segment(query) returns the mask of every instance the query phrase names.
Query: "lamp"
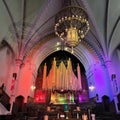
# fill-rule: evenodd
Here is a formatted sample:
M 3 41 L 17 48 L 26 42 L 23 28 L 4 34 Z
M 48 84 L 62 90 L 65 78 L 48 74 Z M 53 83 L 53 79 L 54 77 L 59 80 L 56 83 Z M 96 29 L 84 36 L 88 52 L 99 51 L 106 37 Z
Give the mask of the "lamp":
M 65 0 L 65 1 L 67 5 L 60 11 L 56 14 L 55 19 L 55 33 L 64 43 L 68 44 L 68 46 L 72 47 L 72 48 L 78 45 L 80 41 L 84 38 L 89 30 L 90 29 L 88 20 L 88 16 L 84 9 L 77 5 L 73 5 L 72 3 L 74 2 L 71 0 Z

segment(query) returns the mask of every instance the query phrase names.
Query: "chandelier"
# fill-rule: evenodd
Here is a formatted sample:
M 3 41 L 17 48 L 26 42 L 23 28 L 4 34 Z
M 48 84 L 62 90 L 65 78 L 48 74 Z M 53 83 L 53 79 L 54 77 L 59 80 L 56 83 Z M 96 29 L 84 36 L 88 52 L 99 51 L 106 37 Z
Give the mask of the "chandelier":
M 81 40 L 85 37 L 89 30 L 90 29 L 88 20 L 88 16 L 84 9 L 77 5 L 68 5 L 66 6 L 60 11 L 56 14 L 55 19 L 55 34 L 65 43 L 69 46 L 73 48 L 74 47 L 78 45 Z

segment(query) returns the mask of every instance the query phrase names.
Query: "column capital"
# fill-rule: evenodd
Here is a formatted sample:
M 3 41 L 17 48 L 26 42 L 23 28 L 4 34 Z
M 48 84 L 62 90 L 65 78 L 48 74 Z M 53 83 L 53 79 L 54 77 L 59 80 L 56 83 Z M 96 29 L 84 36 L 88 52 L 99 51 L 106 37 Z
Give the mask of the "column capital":
M 23 65 L 23 60 L 21 59 L 16 59 L 15 62 L 17 66 L 19 66 Z
M 112 61 L 110 60 L 106 60 L 105 63 L 105 65 L 108 70 L 110 75 L 113 74 L 114 74 L 114 69 L 112 65 Z
M 110 60 L 106 60 L 105 63 L 108 67 L 112 65 L 112 61 Z

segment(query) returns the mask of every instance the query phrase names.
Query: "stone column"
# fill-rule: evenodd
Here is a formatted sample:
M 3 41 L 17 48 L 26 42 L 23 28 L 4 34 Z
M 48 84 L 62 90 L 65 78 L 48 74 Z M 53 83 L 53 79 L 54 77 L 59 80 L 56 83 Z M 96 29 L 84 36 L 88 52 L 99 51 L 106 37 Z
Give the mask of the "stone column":
M 108 72 L 110 79 L 110 84 L 112 89 L 113 97 L 115 104 L 116 112 L 119 113 L 120 113 L 120 110 L 118 110 L 118 104 L 117 106 L 118 102 L 117 95 L 119 92 L 116 78 L 116 74 L 114 73 L 114 69 L 112 67 L 112 62 L 110 61 L 106 61 L 106 66 L 108 70 Z
M 16 59 L 16 65 L 15 72 L 17 75 L 15 83 L 16 83 L 15 86 L 15 98 L 17 94 L 17 90 L 19 82 L 20 69 L 22 67 L 23 63 L 21 59 Z
M 11 88 L 11 90 L 10 95 L 11 93 L 10 98 L 11 105 L 10 112 L 12 112 L 13 102 L 15 102 L 16 95 L 17 89 L 19 78 L 19 74 L 21 65 L 23 64 L 21 59 L 16 59 L 15 63 L 15 67 L 12 79 Z

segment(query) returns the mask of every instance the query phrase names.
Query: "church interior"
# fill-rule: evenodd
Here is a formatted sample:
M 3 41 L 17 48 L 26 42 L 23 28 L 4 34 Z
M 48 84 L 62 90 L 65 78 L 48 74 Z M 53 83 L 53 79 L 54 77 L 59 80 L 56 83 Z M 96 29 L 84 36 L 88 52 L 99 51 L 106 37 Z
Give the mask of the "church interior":
M 65 119 L 74 120 L 120 120 L 120 33 L 120 0 L 46 0 L 0 0 L 0 61 L 1 65 L 0 70 L 0 120 L 67 120 Z

